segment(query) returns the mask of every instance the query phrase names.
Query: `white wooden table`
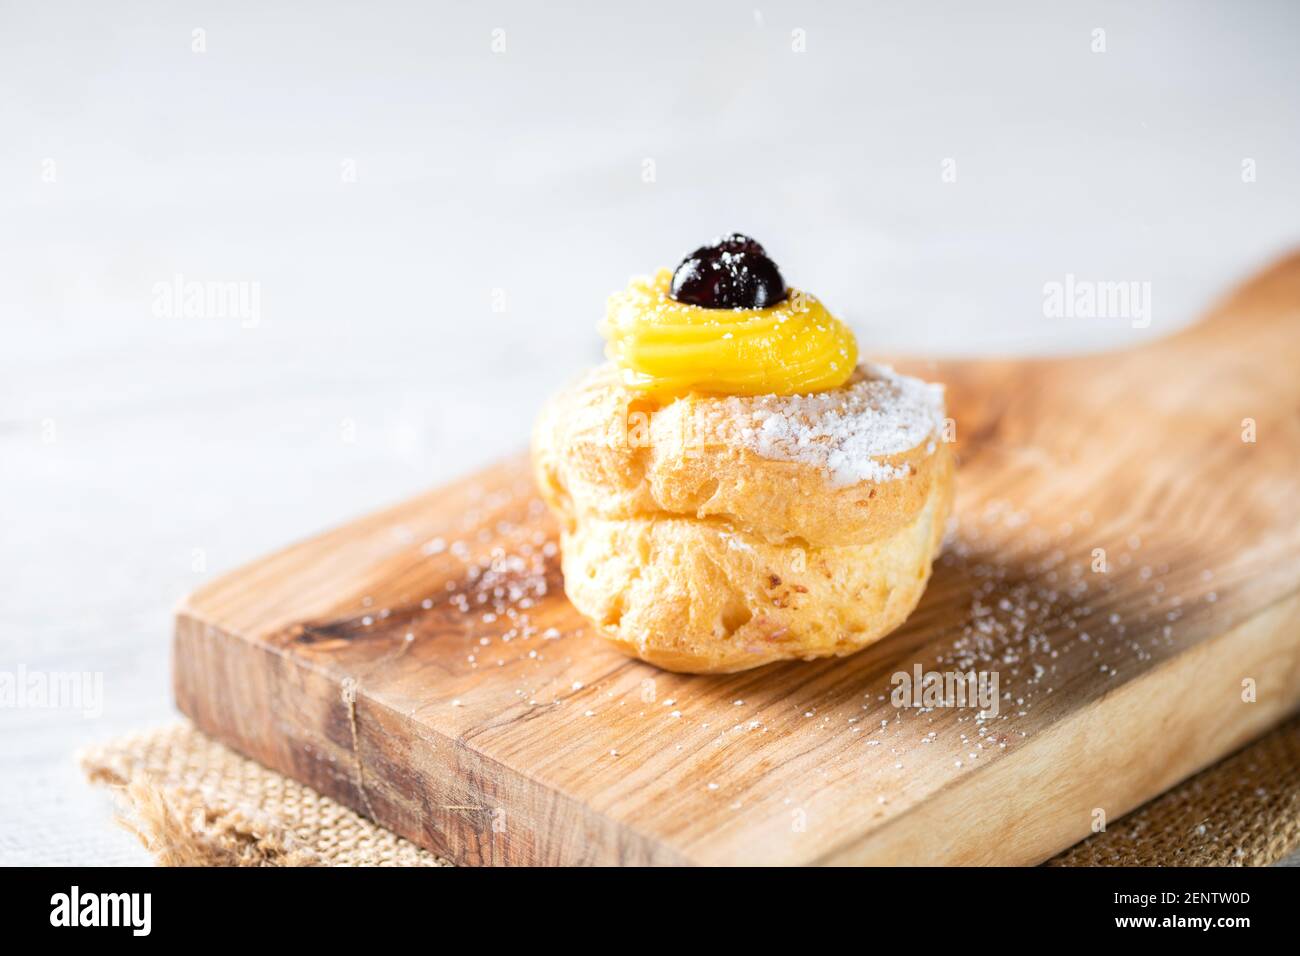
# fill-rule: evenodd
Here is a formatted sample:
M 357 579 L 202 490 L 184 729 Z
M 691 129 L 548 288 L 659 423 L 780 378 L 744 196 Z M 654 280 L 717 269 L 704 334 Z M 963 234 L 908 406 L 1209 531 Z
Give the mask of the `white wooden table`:
M 565 15 L 523 2 L 481 11 L 377 4 L 276 16 L 249 2 L 191 11 L 158 0 L 138 6 L 6 4 L 0 19 L 0 533 L 4 613 L 0 671 L 102 674 L 103 710 L 0 708 L 0 862 L 132 864 L 147 856 L 111 824 L 108 798 L 82 784 L 71 755 L 80 744 L 171 719 L 168 650 L 171 606 L 200 581 L 288 541 L 478 466 L 523 444 L 540 397 L 601 352 L 594 328 L 608 291 L 724 230 L 744 229 L 766 243 L 792 282 L 813 289 L 856 326 L 864 352 L 1056 352 L 1132 343 L 1189 321 L 1234 279 L 1300 240 L 1293 213 L 1300 207 L 1300 66 L 1292 47 L 1300 16 L 1294 5 L 1097 4 L 1068 14 L 1025 3 L 996 16 L 961 5 L 816 8 L 795 2 L 732 10 L 679 1 Z M 1152 283 L 1152 321 L 1046 318 L 1043 285 L 1066 278 Z M 258 307 L 190 317 L 160 290 L 177 282 L 237 283 Z

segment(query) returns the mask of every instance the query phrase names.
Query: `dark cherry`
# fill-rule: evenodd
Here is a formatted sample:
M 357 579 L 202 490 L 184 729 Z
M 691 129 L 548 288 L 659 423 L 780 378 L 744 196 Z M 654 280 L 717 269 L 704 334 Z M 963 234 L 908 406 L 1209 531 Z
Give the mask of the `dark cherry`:
M 694 251 L 681 262 L 674 273 L 671 286 L 671 297 L 677 301 L 711 309 L 753 309 L 769 307 L 785 299 L 787 294 L 785 284 L 777 267 L 757 241 L 738 233 L 732 233 Z

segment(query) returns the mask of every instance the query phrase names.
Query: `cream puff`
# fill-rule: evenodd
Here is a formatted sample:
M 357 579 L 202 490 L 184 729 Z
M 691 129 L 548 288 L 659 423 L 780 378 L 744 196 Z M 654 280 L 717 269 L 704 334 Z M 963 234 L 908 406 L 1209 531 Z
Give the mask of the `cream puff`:
M 672 671 L 735 672 L 779 660 L 849 655 L 900 626 L 918 603 L 941 543 L 953 496 L 953 461 L 944 437 L 944 389 L 869 363 L 858 364 L 852 333 L 809 294 L 787 288 L 761 246 L 746 237 L 729 236 L 688 256 L 675 272 L 637 279 L 611 299 L 603 328 L 612 361 L 591 371 L 546 404 L 534 429 L 533 460 L 540 492 L 559 520 L 566 595 L 604 636 L 632 655 Z

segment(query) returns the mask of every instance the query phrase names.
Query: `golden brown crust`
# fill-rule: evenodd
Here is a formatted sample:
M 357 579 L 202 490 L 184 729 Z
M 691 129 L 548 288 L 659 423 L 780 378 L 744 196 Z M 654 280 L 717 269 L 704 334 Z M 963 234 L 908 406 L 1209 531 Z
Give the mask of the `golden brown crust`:
M 542 495 L 560 519 L 565 591 L 577 609 L 623 650 L 666 669 L 699 673 L 739 671 L 774 661 L 848 655 L 875 641 L 900 625 L 921 598 L 952 502 L 952 456 L 937 435 L 929 435 L 908 450 L 879 459 L 891 469 L 888 480 L 837 483 L 816 463 L 767 458 L 717 424 L 721 410 L 745 416 L 751 400 L 691 397 L 656 408 L 623 386 L 612 366 L 601 366 L 547 404 L 534 430 L 534 467 Z
M 864 545 L 815 548 L 773 544 L 720 523 L 678 518 L 614 519 L 586 518 L 561 538 L 566 592 L 575 606 L 625 652 L 669 670 L 703 673 L 731 673 L 775 661 L 848 655 L 874 642 L 899 626 L 914 609 L 928 581 L 951 502 L 951 482 L 940 481 L 912 521 L 889 536 Z
M 622 385 L 616 369 L 608 363 L 595 369 L 547 403 L 533 432 L 534 467 L 543 496 L 567 527 L 585 513 L 611 519 L 674 516 L 726 519 L 737 529 L 776 543 L 800 539 L 814 547 L 862 543 L 887 535 L 908 523 L 922 507 L 942 463 L 937 439 L 879 459 L 882 464 L 907 470 L 907 476 L 889 481 L 833 486 L 817 465 L 762 457 L 716 428 L 720 398 L 691 396 L 658 408 Z

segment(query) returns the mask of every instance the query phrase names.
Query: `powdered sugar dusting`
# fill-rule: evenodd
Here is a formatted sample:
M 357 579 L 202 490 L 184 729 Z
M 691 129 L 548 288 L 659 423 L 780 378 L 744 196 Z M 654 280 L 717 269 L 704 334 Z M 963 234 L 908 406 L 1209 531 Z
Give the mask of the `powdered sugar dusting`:
M 843 486 L 863 481 L 886 482 L 907 476 L 909 468 L 878 460 L 926 444 L 927 454 L 933 454 L 944 423 L 944 386 L 899 374 L 888 366 L 863 363 L 851 384 L 834 391 L 804 395 L 720 399 L 712 415 L 715 427 L 726 427 L 734 439 L 765 459 L 806 463 L 824 469 L 832 485 Z

